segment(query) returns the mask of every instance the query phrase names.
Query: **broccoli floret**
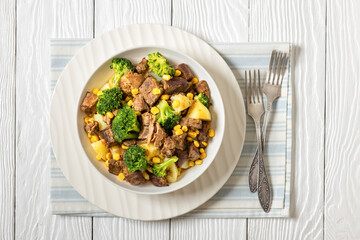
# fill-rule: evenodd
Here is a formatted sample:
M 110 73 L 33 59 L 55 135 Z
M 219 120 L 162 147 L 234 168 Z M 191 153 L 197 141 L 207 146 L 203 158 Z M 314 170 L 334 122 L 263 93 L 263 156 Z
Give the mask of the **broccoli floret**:
M 205 94 L 201 93 L 199 94 L 195 97 L 195 99 L 200 101 L 202 104 L 208 108 L 209 106 L 209 100 Z
M 145 155 L 145 149 L 137 145 L 133 145 L 135 146 L 130 146 L 126 151 L 124 155 L 124 161 L 130 172 L 135 172 L 136 170 L 140 170 L 144 169 L 147 165 L 147 163 Z
M 174 156 L 170 157 L 172 158 L 165 158 L 163 163 L 158 164 L 154 164 L 152 167 L 153 174 L 158 177 L 163 177 L 167 175 L 166 170 L 171 164 L 176 162 L 178 159 L 178 157 Z
M 115 58 L 112 60 L 112 64 L 110 66 L 111 69 L 114 69 L 115 73 L 113 83 L 117 86 L 118 86 L 120 78 L 125 74 L 126 74 L 130 71 L 134 71 L 134 66 L 131 62 L 131 61 L 125 58 Z
M 148 65 L 151 70 L 156 74 L 159 76 L 168 75 L 174 76 L 175 70 L 168 62 L 166 58 L 162 56 L 159 52 L 157 52 L 155 53 L 148 54 Z
M 109 89 L 103 90 L 101 95 L 99 96 L 98 101 L 96 107 L 98 113 L 104 116 L 107 112 L 111 112 L 117 109 L 121 106 L 122 92 L 123 91 L 119 88 L 113 88 Z
M 157 122 L 159 122 L 164 129 L 169 130 L 173 129 L 174 126 L 177 125 L 180 119 L 180 115 L 176 114 L 175 112 L 169 105 L 166 100 L 161 100 L 158 105 L 159 112 L 157 115 Z
M 130 139 L 136 139 L 138 136 L 139 131 L 140 133 L 140 125 L 137 119 L 137 116 L 135 112 L 132 108 L 127 105 L 124 105 L 117 113 L 115 117 L 112 122 L 112 128 L 114 140 L 118 142 L 122 142 L 123 140 Z

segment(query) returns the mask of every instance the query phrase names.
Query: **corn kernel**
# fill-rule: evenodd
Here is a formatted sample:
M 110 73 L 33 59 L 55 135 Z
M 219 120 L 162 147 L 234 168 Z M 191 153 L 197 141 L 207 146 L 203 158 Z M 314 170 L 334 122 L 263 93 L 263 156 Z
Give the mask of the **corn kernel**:
M 145 180 L 148 180 L 146 181 L 150 180 L 150 178 L 147 172 L 145 171 L 143 172 L 142 173 L 142 174 Z
M 174 100 L 176 101 L 173 101 L 172 106 L 174 108 L 176 108 L 180 106 L 180 102 L 178 100 Z
M 194 96 L 193 93 L 189 93 L 191 92 L 187 93 L 186 95 L 189 99 L 193 99 Z
M 131 101 L 130 99 L 127 103 L 127 105 L 131 107 L 133 103 L 132 99 Z
M 171 76 L 169 75 L 163 75 L 162 78 L 167 81 L 170 80 Z
M 196 129 L 195 131 L 197 135 L 200 133 L 199 130 Z
M 178 135 L 182 135 L 183 134 L 183 130 L 179 129 L 175 131 L 175 134 Z
M 99 96 L 103 93 L 101 92 L 103 91 L 99 90 L 96 95 Z
M 189 161 L 188 165 L 191 167 L 193 167 L 195 165 L 194 161 Z
M 121 154 L 115 153 L 113 157 L 115 161 L 116 160 L 120 160 L 120 155 Z
M 208 145 L 207 142 L 203 141 L 200 143 L 205 147 Z
M 106 154 L 106 159 L 109 160 L 112 158 L 112 154 L 110 152 Z
M 157 115 L 155 114 L 159 113 L 159 109 L 156 107 L 152 107 L 151 110 L 150 110 L 153 115 Z
M 189 137 L 185 138 L 188 140 L 186 141 L 192 142 L 193 140 L 193 138 Z
M 173 128 L 175 131 L 181 129 L 181 125 L 175 125 L 177 126 L 173 126 L 175 127 Z
M 131 90 L 132 95 L 137 95 L 139 92 L 138 88 L 135 88 Z
M 177 77 L 181 75 L 181 71 L 180 70 L 176 70 L 174 76 Z
M 104 162 L 106 163 L 104 163 L 106 167 L 109 167 L 109 162 L 108 161 L 108 160 Z
M 96 155 L 96 159 L 99 161 L 103 159 L 101 157 L 98 153 L 98 155 Z
M 192 84 L 195 84 L 199 82 L 198 78 L 194 77 L 191 81 Z
M 90 118 L 89 117 L 85 117 L 84 120 L 85 124 L 86 123 L 88 122 Z
M 196 165 L 200 165 L 204 162 L 201 160 L 196 160 L 195 163 Z
M 127 102 L 132 99 L 130 96 L 127 96 L 125 99 L 126 103 Z
M 118 177 L 120 180 L 124 180 L 125 178 L 125 177 L 123 173 L 120 173 L 118 176 Z
M 114 116 L 112 112 L 107 112 L 106 114 L 111 120 Z
M 93 94 L 97 95 L 99 91 L 99 89 L 98 88 L 94 88 L 92 91 Z
M 155 88 L 152 90 L 152 94 L 157 95 L 158 95 L 162 92 L 161 91 L 159 88 Z
M 162 100 L 167 100 L 171 97 L 167 94 L 163 94 L 161 97 Z
M 203 159 L 207 157 L 205 156 L 207 156 L 205 152 L 200 154 L 200 159 Z
M 208 136 L 211 138 L 215 136 L 215 130 L 214 129 L 210 129 L 208 133 Z
M 139 111 L 135 111 L 136 115 L 139 116 L 141 115 L 141 112 Z
M 182 126 L 182 128 L 180 128 L 184 131 L 182 132 L 187 132 L 188 131 L 188 127 L 186 126 Z
M 194 145 L 197 147 L 201 146 L 200 145 L 198 141 L 194 140 Z
M 159 157 L 153 157 L 152 160 L 153 163 L 160 163 L 161 161 Z
M 92 136 L 92 135 L 88 133 L 87 135 L 90 140 Z
M 205 152 L 204 148 L 201 148 L 199 149 L 200 153 L 204 153 Z
M 196 132 L 189 131 L 188 134 L 190 137 L 195 138 L 197 136 Z
M 99 139 L 97 135 L 93 135 L 90 139 L 91 142 L 93 143 L 99 141 Z
M 129 148 L 123 144 L 122 143 L 121 148 L 126 150 L 127 149 Z

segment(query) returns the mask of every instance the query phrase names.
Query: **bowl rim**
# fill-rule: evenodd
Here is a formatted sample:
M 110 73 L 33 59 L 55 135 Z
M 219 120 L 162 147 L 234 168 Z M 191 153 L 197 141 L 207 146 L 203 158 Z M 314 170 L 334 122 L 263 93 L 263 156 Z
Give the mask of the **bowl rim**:
M 170 193 L 176 191 L 185 187 L 197 180 L 211 165 L 215 159 L 222 144 L 225 131 L 226 116 L 222 96 L 216 83 L 210 73 L 197 61 L 193 58 L 186 54 L 181 51 L 171 48 L 165 46 L 145 45 L 139 45 L 129 48 L 124 48 L 119 52 L 113 55 L 96 66 L 94 68 L 93 72 L 90 74 L 88 79 L 84 82 L 80 93 L 76 100 L 77 104 L 77 112 L 75 115 L 75 119 L 73 122 L 75 125 L 75 129 L 77 129 L 77 141 L 81 147 L 81 151 L 85 154 L 87 158 L 87 162 L 94 168 L 99 175 L 107 181 L 125 191 L 141 195 L 158 195 Z M 208 155 L 206 162 L 208 162 L 207 166 L 202 167 L 198 174 L 184 183 L 172 188 L 166 187 L 157 187 L 158 191 L 154 192 L 144 192 L 142 191 L 124 187 L 111 180 L 100 171 L 91 160 L 84 148 L 82 144 L 80 133 L 80 129 L 77 124 L 77 121 L 81 112 L 80 107 L 82 101 L 84 97 L 84 92 L 89 92 L 85 88 L 88 83 L 99 70 L 102 66 L 106 64 L 109 60 L 122 54 L 131 51 L 142 48 L 146 48 L 163 49 L 167 51 L 174 52 L 192 61 L 198 65 L 197 69 L 199 68 L 211 77 L 205 81 L 211 81 L 214 85 L 216 89 L 210 89 L 211 91 L 215 90 L 219 98 L 215 100 L 217 100 L 219 108 L 222 111 L 218 115 L 221 119 L 222 124 L 219 124 L 221 128 L 216 130 L 216 136 L 220 143 L 212 147 L 216 149 L 215 150 L 213 155 L 210 160 Z M 90 44 L 95 38 L 88 43 Z M 221 132 L 217 131 L 221 129 Z M 133 187 L 139 187 L 135 186 L 131 185 Z M 178 180 L 181 181 L 182 179 Z M 68 65 L 64 69 L 65 69 Z

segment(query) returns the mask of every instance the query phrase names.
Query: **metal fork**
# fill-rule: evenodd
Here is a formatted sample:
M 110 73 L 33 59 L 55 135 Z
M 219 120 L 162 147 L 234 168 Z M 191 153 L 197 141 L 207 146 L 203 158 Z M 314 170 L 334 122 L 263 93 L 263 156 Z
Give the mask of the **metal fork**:
M 264 86 L 264 90 L 263 91 L 267 99 L 267 107 L 266 107 L 264 119 L 262 131 L 263 139 L 263 146 L 265 142 L 267 127 L 270 116 L 271 111 L 273 102 L 279 97 L 281 96 L 281 87 L 284 76 L 286 69 L 288 58 L 287 54 L 278 52 L 273 49 L 270 61 L 269 68 Z M 257 149 L 250 168 L 249 175 L 249 186 L 251 192 L 256 192 L 258 187 L 258 171 L 259 173 L 258 164 L 258 149 Z
M 245 71 L 246 93 L 248 115 L 252 117 L 255 123 L 257 140 L 258 146 L 258 157 L 257 161 L 259 166 L 256 181 L 258 185 L 258 196 L 260 203 L 262 207 L 265 212 L 269 212 L 270 209 L 271 193 L 270 185 L 266 174 L 263 157 L 262 137 L 262 133 L 260 125 L 261 121 L 261 118 L 264 113 L 263 98 L 263 94 L 261 89 L 260 78 L 260 70 L 254 70 L 254 76 L 252 80 L 251 71 Z M 247 77 L 249 73 L 249 85 Z

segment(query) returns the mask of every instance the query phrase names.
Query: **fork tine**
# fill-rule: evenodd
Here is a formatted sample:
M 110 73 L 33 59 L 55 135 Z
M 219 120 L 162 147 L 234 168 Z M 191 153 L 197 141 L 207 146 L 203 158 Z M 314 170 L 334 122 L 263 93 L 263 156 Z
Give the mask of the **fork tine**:
M 280 76 L 282 63 L 283 59 L 283 54 L 282 51 L 279 55 L 277 64 L 276 68 L 277 66 L 276 73 L 276 83 L 274 80 L 274 85 L 278 85 L 279 83 Z
M 281 78 L 280 85 L 282 85 L 282 84 L 287 67 L 288 59 L 288 58 L 287 54 L 285 54 L 282 66 Z
M 252 79 L 251 75 L 251 71 L 250 70 L 248 71 L 249 77 L 250 93 L 250 103 L 254 103 L 254 93 Z
M 269 69 L 267 74 L 267 78 L 266 79 L 267 83 L 270 83 L 271 73 L 272 75 L 272 70 L 274 59 L 276 55 L 276 50 L 273 50 L 271 56 L 269 65 Z
M 259 93 L 259 102 L 262 102 L 263 94 L 261 85 L 260 76 L 260 69 L 256 70 L 258 71 L 258 81 L 259 91 L 258 89 Z
M 274 84 L 275 82 L 276 75 L 277 71 L 277 68 L 279 56 L 279 52 L 275 51 L 274 61 L 273 62 L 272 67 L 272 71 L 271 80 L 270 84 Z
M 258 89 L 256 81 L 256 74 L 255 69 L 253 72 L 254 76 L 253 74 L 254 89 L 254 98 L 256 104 L 259 100 L 258 91 Z
M 246 95 L 246 100 L 248 104 L 249 101 L 249 96 L 248 81 L 247 76 L 247 72 L 245 69 L 245 79 L 246 89 L 245 87 Z

